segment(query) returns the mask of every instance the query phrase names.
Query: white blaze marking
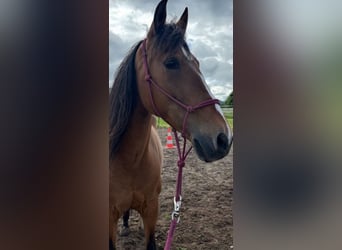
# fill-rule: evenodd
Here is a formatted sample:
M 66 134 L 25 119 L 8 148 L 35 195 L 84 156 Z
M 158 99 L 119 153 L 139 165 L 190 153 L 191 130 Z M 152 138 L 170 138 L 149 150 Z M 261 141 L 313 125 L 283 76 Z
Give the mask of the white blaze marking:
M 216 99 L 215 97 L 212 93 L 205 80 L 202 74 L 200 72 L 199 75 L 207 91 L 212 99 Z M 215 104 L 215 106 L 216 110 L 220 113 L 223 118 L 224 116 L 223 112 L 219 104 Z
M 200 77 L 207 91 L 212 99 L 216 99 L 214 95 L 212 93 L 210 89 L 206 83 L 206 82 L 201 72 L 197 72 L 197 73 Z M 192 55 L 190 54 L 192 53 L 188 53 L 186 49 L 182 45 L 181 49 L 184 55 L 189 61 L 193 61 L 194 60 Z M 224 115 L 222 110 L 219 104 L 215 104 L 215 108 L 221 115 L 224 119 Z
M 183 45 L 181 48 L 181 49 L 185 57 L 190 61 L 194 60 L 193 59 L 191 55 L 191 53 L 190 55 L 184 47 Z

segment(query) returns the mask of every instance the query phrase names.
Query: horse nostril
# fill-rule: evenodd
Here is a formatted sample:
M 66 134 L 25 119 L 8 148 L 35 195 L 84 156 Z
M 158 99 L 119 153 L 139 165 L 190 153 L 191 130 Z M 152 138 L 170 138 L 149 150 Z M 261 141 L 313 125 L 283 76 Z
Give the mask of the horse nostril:
M 197 152 L 199 156 L 204 158 L 205 156 L 204 152 L 202 147 L 197 139 L 194 139 L 194 145 Z
M 222 149 L 220 150 L 225 150 L 227 149 L 229 145 L 228 144 L 228 138 L 224 133 L 220 133 L 217 138 L 217 145 L 219 150 Z

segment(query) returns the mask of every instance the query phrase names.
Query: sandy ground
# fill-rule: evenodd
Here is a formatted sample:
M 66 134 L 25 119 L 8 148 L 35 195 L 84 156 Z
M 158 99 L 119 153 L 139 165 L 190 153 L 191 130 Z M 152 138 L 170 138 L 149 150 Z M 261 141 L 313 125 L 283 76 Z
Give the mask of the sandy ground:
M 206 163 L 199 160 L 193 150 L 187 158 L 186 164 L 183 170 L 183 185 L 181 215 L 181 219 L 176 229 L 171 249 L 178 250 L 203 249 L 223 250 L 221 249 L 233 249 L 233 220 L 232 216 L 233 186 L 233 147 L 227 157 L 213 163 Z M 162 171 L 162 191 L 160 197 L 160 210 L 159 217 L 155 234 L 158 248 L 163 250 L 170 222 L 171 214 L 173 208 L 173 199 L 175 188 L 177 169 L 177 154 L 176 149 L 164 149 L 164 165 Z M 131 232 L 128 236 L 118 236 L 117 249 L 134 250 L 145 249 L 144 244 L 144 235 L 138 213 L 132 210 L 129 223 Z M 166 143 L 167 129 L 160 129 L 158 130 L 163 146 Z M 122 221 L 120 220 L 118 228 L 118 234 L 121 229 Z

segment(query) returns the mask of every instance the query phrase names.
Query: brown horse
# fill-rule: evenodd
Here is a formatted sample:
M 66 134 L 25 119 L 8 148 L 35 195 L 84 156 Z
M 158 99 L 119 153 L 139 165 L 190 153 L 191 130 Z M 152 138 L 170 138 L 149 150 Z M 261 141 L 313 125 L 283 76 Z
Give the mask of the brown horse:
M 153 114 L 161 116 L 165 120 L 175 129 L 182 132 L 185 137 L 192 142 L 199 158 L 208 162 L 218 160 L 228 154 L 232 139 L 231 132 L 216 101 L 214 103 L 199 68 L 199 62 L 190 51 L 184 39 L 188 17 L 187 7 L 178 22 L 165 24 L 167 0 L 163 0 L 158 5 L 155 11 L 153 22 L 144 41 L 135 44 L 118 69 L 110 95 L 110 115 L 109 119 L 110 131 L 110 184 L 109 211 L 110 215 L 109 224 L 109 243 L 110 249 L 114 249 L 117 231 L 118 220 L 128 209 L 134 209 L 139 212 L 143 220 L 147 249 L 156 249 L 154 234 L 159 208 L 158 199 L 161 188 L 162 147 L 156 130 L 154 126 Z M 195 106 L 209 100 L 210 103 L 195 109 L 186 110 L 178 103 Z M 151 76 L 155 84 L 151 85 Z

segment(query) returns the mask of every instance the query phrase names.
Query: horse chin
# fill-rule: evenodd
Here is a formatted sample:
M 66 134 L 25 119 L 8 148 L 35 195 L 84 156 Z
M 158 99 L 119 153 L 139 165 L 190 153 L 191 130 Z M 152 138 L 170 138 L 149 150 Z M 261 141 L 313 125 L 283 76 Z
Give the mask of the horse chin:
M 194 137 L 192 141 L 192 144 L 194 148 L 199 159 L 206 162 L 212 162 L 220 159 L 224 157 L 228 154 L 231 144 L 228 140 L 226 136 L 224 134 L 220 134 L 217 138 L 215 145 L 210 137 L 202 136 Z

